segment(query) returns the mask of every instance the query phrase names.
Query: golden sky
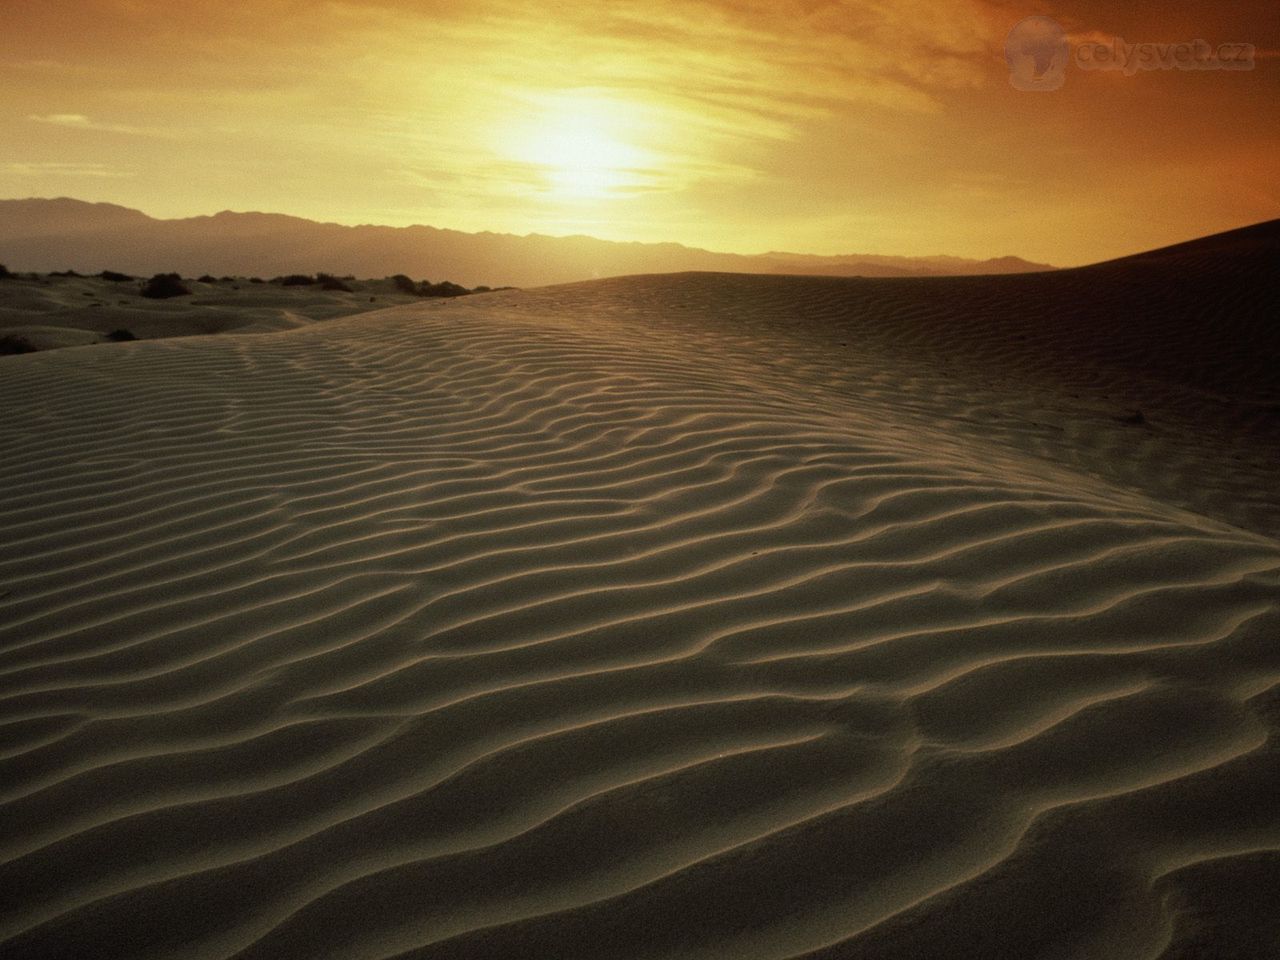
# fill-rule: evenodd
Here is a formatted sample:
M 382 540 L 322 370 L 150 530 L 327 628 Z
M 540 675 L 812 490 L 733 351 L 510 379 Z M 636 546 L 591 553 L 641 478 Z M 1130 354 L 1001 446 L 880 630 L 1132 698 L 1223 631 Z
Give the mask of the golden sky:
M 0 11 L 0 197 L 65 196 L 120 203 L 163 218 L 236 210 L 267 210 L 344 223 L 428 224 L 470 231 L 584 233 L 612 240 L 673 241 L 720 250 L 1023 257 L 1063 265 L 1092 261 L 1280 216 L 1280 5 L 1274 1 L 1009 3 L 973 0 L 611 0 L 601 2 L 507 0 L 194 3 L 181 0 L 19 0 Z M 1054 17 L 1074 41 L 1253 43 L 1253 70 L 1088 71 L 1068 62 L 1061 90 L 1024 92 L 1011 86 L 1003 48 L 1011 26 L 1032 13 Z

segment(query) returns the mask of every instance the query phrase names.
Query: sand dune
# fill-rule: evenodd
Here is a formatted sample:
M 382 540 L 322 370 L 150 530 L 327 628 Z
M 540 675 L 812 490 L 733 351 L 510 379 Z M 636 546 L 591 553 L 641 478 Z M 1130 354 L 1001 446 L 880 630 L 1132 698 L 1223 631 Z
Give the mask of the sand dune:
M 1144 258 L 1042 276 L 871 281 L 700 274 L 626 279 L 401 307 L 270 333 L 113 344 L 4 358 L 0 528 L 0 953 L 17 957 L 650 958 L 1271 957 L 1279 863 L 1280 492 L 1271 226 Z

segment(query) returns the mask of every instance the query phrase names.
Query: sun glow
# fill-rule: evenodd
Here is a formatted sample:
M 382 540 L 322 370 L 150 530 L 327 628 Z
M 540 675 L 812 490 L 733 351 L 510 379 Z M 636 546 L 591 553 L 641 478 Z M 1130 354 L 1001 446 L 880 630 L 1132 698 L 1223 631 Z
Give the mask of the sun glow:
M 620 197 L 643 190 L 657 180 L 661 158 L 654 152 L 636 144 L 644 138 L 646 124 L 641 110 L 633 105 L 582 96 L 549 98 L 541 103 L 510 152 L 512 159 L 532 167 L 541 191 L 559 200 L 600 200 Z

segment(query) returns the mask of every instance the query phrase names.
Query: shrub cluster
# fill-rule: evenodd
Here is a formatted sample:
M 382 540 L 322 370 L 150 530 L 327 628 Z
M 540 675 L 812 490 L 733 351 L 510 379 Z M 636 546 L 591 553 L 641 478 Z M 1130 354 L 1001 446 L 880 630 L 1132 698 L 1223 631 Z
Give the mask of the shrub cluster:
M 328 291 L 347 292 L 353 292 L 353 290 L 344 280 L 326 273 L 319 273 L 316 277 L 317 282 L 322 290 Z
M 12 278 L 13 275 L 10 272 L 3 264 L 0 264 L 0 279 L 7 279 Z
M 155 299 L 163 299 L 191 295 L 191 291 L 184 285 L 181 276 L 175 273 L 157 274 L 144 284 L 140 292 L 143 297 Z
M 417 285 L 412 279 L 405 275 L 401 274 L 397 274 L 390 278 L 394 284 L 397 290 L 404 293 L 417 295 Z
M 448 281 L 433 284 L 428 279 L 417 283 L 401 273 L 390 278 L 400 292 L 415 295 L 421 297 L 454 297 L 466 295 L 473 292 L 462 286 Z
M 419 295 L 429 297 L 454 297 L 468 295 L 471 291 L 460 285 L 447 281 L 431 284 L 424 280 L 419 289 Z
M 458 297 L 474 292 L 486 292 L 491 289 L 482 285 L 473 291 L 450 281 L 435 283 L 425 280 L 417 282 L 402 273 L 389 278 L 400 292 L 420 297 Z M 276 277 L 268 282 L 257 276 L 249 278 L 249 282 L 255 284 L 271 283 L 286 287 L 315 285 L 324 291 L 355 292 L 349 282 L 354 277 L 340 277 L 321 272 L 313 276 L 297 274 Z M 191 295 L 192 291 L 183 283 L 180 275 L 176 273 L 157 274 L 143 284 L 140 292 L 142 296 L 157 299 Z M 97 277 L 110 282 L 126 282 L 136 280 L 131 275 L 104 269 Z M 208 273 L 198 278 L 200 283 L 233 282 L 233 277 L 216 278 Z M 51 277 L 81 277 L 74 270 L 50 273 Z M 0 264 L 0 280 L 14 276 Z
M 272 278 L 270 282 L 284 287 L 297 286 L 317 286 L 321 289 L 327 291 L 353 292 L 351 287 L 343 280 L 354 278 L 339 278 L 327 273 L 320 272 L 313 276 L 296 274 Z M 255 278 L 250 282 L 262 282 Z

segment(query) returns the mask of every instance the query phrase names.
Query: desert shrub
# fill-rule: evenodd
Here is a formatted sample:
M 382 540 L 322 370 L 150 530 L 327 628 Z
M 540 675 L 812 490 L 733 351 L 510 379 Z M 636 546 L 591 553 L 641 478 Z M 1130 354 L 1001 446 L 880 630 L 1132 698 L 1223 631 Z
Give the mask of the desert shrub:
M 35 352 L 36 348 L 27 340 L 21 337 L 10 335 L 0 336 L 0 355 L 8 355 L 21 354 Z
M 322 290 L 328 291 L 353 292 L 352 288 L 342 280 L 327 274 L 318 274 L 317 279 Z
M 283 286 L 295 286 L 312 285 L 316 283 L 316 278 L 306 275 L 299 275 L 295 274 L 282 277 L 274 278 L 271 282 L 278 283 Z
M 157 274 L 144 284 L 140 292 L 143 297 L 155 299 L 163 299 L 190 295 L 191 291 L 183 284 L 180 276 L 174 272 L 166 274 Z
M 114 342 L 123 342 L 134 341 L 138 339 L 130 330 L 121 328 L 106 334 L 107 339 Z
M 455 297 L 465 295 L 470 292 L 467 288 L 446 280 L 436 284 L 430 284 L 424 281 L 419 290 L 419 295 L 427 297 Z
M 389 277 L 398 291 L 422 297 L 454 297 L 467 294 L 472 291 L 460 285 L 447 281 L 432 283 L 425 279 L 420 282 L 416 283 L 408 277 L 402 274 Z
M 212 275 L 207 274 L 199 277 L 197 281 L 201 283 L 212 284 L 217 282 L 217 278 L 213 277 Z
M 248 281 L 252 284 L 262 284 L 266 281 L 259 277 L 251 277 Z
M 108 270 L 104 270 L 98 275 L 102 279 L 111 282 L 126 282 L 135 280 L 136 278 L 126 274 Z
M 229 276 L 223 276 L 219 278 L 219 282 L 232 282 L 236 278 Z
M 13 276 L 7 268 L 2 264 L 0 264 L 0 279 L 8 279 Z
M 485 285 L 481 285 L 474 288 L 472 292 L 477 293 L 491 292 L 491 288 Z
M 49 275 L 53 277 L 78 278 L 82 276 L 82 275 L 75 271 L 70 269 L 63 271 L 52 271 Z

